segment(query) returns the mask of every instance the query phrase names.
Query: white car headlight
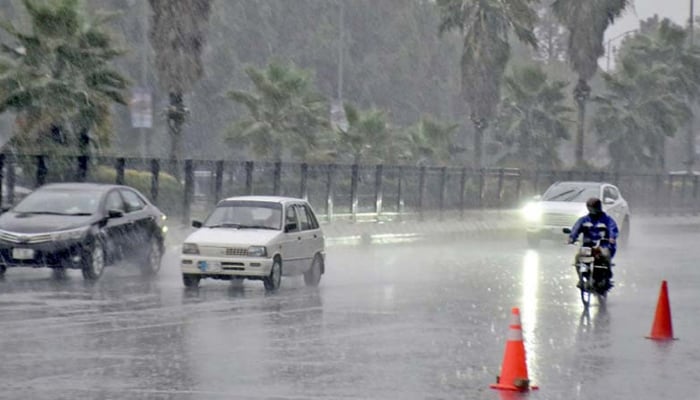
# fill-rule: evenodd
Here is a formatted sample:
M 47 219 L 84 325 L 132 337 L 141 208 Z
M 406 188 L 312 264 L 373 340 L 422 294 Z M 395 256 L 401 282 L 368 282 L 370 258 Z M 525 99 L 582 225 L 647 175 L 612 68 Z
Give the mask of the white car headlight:
M 540 222 L 542 215 L 542 209 L 539 203 L 532 202 L 527 204 L 523 207 L 522 212 L 524 219 L 529 222 Z
M 196 255 L 200 254 L 199 250 L 197 245 L 192 243 L 184 243 L 182 247 L 182 253 L 185 254 Z
M 267 252 L 266 247 L 262 246 L 253 246 L 249 247 L 247 252 L 248 256 L 253 257 L 265 257 L 267 256 Z
M 53 232 L 51 235 L 53 241 L 76 240 L 82 239 L 88 231 L 90 227 L 86 226 L 80 228 L 62 231 L 57 232 Z

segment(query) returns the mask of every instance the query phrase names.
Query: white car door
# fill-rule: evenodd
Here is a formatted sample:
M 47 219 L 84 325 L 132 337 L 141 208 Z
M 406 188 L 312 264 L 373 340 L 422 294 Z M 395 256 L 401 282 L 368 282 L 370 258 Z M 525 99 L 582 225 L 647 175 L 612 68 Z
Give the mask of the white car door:
M 283 275 L 291 276 L 299 274 L 301 267 L 301 260 L 303 257 L 303 250 L 302 237 L 295 205 L 289 204 L 285 206 L 284 215 L 284 231 L 283 238 L 281 242 L 281 250 L 283 262 Z
M 320 230 L 318 225 L 312 216 L 311 211 L 307 205 L 301 204 L 297 204 L 296 209 L 301 231 L 302 249 L 301 268 L 301 272 L 307 271 L 312 265 L 313 258 L 318 251 L 320 242 L 322 242 L 322 238 L 320 235 Z

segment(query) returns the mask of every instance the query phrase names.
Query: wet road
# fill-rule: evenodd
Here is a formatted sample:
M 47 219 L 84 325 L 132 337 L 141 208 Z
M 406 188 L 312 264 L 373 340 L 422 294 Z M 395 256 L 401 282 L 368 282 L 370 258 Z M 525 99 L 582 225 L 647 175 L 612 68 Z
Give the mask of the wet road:
M 511 308 L 520 306 L 531 380 L 541 388 L 525 397 L 532 399 L 625 399 L 694 398 L 700 379 L 700 334 L 698 249 L 700 228 L 686 227 L 678 231 L 663 226 L 635 234 L 631 248 L 619 252 L 615 286 L 605 308 L 594 307 L 585 315 L 574 285 L 575 272 L 569 265 L 574 249 L 560 244 L 545 244 L 537 251 L 528 250 L 520 240 L 456 242 L 329 249 L 327 272 L 317 290 L 307 289 L 301 279 L 285 278 L 278 293 L 266 295 L 260 282 L 246 281 L 241 286 L 207 279 L 198 291 L 187 291 L 182 288 L 175 251 L 167 255 L 162 272 L 152 281 L 143 281 L 135 267 L 125 266 L 110 268 L 95 286 L 85 285 L 78 271 L 59 281 L 47 270 L 11 270 L 0 284 L 0 399 L 501 399 L 501 393 L 488 388 L 500 371 Z M 668 280 L 675 335 L 681 340 L 660 344 L 644 339 L 650 331 L 662 279 Z

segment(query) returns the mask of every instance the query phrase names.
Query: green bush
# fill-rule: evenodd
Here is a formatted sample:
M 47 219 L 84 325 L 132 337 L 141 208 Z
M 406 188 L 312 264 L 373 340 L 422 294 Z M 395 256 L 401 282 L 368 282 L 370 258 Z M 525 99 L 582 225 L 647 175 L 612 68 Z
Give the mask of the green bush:
M 181 215 L 183 210 L 184 188 L 172 175 L 162 172 L 159 173 L 159 183 L 158 198 L 156 203 L 161 210 L 169 215 Z M 147 172 L 130 169 L 125 169 L 124 176 L 126 185 L 130 186 L 138 190 L 152 201 L 151 194 L 151 173 Z M 89 181 L 104 183 L 115 183 L 116 179 L 116 169 L 105 166 L 99 166 L 90 171 Z

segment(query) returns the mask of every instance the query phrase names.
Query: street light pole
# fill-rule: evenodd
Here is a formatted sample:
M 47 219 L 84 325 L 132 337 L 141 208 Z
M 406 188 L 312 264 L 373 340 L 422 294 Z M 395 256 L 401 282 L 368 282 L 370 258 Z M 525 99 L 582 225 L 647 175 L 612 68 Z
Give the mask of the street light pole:
M 632 33 L 635 33 L 639 30 L 635 29 L 632 29 L 634 30 L 629 30 L 622 33 L 606 41 L 605 43 L 607 51 L 606 62 L 606 71 L 609 72 L 611 67 L 610 64 L 611 64 L 612 46 L 611 47 L 612 42 L 618 39 L 628 35 Z

